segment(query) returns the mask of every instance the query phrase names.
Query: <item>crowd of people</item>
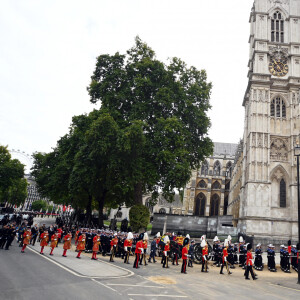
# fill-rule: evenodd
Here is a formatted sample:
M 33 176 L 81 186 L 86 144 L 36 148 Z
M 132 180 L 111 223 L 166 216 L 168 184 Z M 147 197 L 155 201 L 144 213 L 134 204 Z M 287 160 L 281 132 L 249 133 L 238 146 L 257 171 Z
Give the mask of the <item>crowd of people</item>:
M 245 269 L 245 279 L 249 279 L 249 272 L 253 279 L 257 280 L 257 275 L 253 269 L 259 271 L 263 270 L 264 265 L 262 255 L 263 252 L 260 243 L 256 246 L 254 260 L 252 252 L 252 245 L 245 243 L 244 239 L 240 237 L 239 243 L 232 243 L 231 235 L 222 243 L 216 236 L 213 241 L 213 247 L 211 248 L 204 235 L 198 244 L 187 235 L 184 237 L 180 232 L 171 234 L 167 233 L 162 236 L 158 232 L 150 241 L 146 232 L 140 234 L 129 232 L 117 232 L 106 229 L 94 229 L 82 228 L 80 229 L 75 226 L 67 226 L 60 223 L 52 225 L 48 227 L 44 224 L 41 226 L 34 225 L 29 227 L 25 222 L 19 225 L 13 222 L 5 224 L 0 230 L 0 248 L 8 250 L 15 237 L 17 238 L 22 253 L 25 253 L 27 245 L 32 244 L 34 246 L 36 242 L 40 242 L 40 254 L 44 255 L 45 247 L 49 245 L 50 249 L 49 255 L 53 255 L 59 243 L 63 243 L 62 257 L 67 257 L 67 252 L 71 247 L 72 240 L 74 239 L 77 253 L 77 258 L 80 259 L 82 252 L 92 253 L 91 260 L 97 260 L 97 254 L 110 255 L 110 262 L 113 262 L 116 257 L 123 259 L 125 264 L 130 264 L 130 257 L 134 256 L 133 268 L 138 268 L 142 265 L 146 265 L 157 262 L 157 257 L 161 257 L 162 268 L 169 268 L 169 261 L 174 265 L 179 265 L 179 260 L 182 259 L 181 273 L 187 274 L 187 267 L 192 267 L 195 261 L 202 263 L 202 272 L 208 272 L 208 261 L 212 260 L 214 265 L 220 268 L 220 274 L 223 274 L 224 266 L 228 275 L 232 274 L 231 270 L 238 264 L 241 268 Z M 281 244 L 280 257 L 280 267 L 283 272 L 290 272 L 291 267 L 298 273 L 298 260 L 299 254 L 295 245 L 292 245 L 290 240 L 287 247 Z M 267 251 L 267 263 L 268 269 L 272 272 L 276 272 L 275 253 L 275 246 L 269 245 Z

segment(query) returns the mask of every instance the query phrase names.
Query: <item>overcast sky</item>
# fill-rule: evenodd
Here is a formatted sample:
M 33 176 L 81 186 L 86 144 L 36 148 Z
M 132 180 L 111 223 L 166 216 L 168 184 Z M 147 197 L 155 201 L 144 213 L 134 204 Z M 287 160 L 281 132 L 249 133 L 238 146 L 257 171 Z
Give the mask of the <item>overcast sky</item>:
M 212 109 L 209 114 L 212 122 L 210 136 L 213 141 L 235 143 L 242 137 L 244 113 L 242 102 L 247 84 L 247 74 L 249 26 L 249 17 L 253 0 L 185 0 L 115 0 L 111 1 L 97 0 L 35 0 L 2 0 L 0 14 L 0 99 L 1 103 L 0 116 L 0 144 L 8 145 L 10 149 L 19 149 L 30 154 L 36 151 L 49 152 L 59 138 L 68 132 L 72 116 L 87 113 L 100 106 L 90 104 L 86 88 L 89 84 L 97 57 L 101 54 L 113 54 L 118 51 L 122 53 L 134 45 L 134 39 L 137 35 L 155 50 L 158 59 L 166 62 L 169 57 L 179 57 L 188 64 L 207 71 L 209 80 L 214 84 L 211 99 Z

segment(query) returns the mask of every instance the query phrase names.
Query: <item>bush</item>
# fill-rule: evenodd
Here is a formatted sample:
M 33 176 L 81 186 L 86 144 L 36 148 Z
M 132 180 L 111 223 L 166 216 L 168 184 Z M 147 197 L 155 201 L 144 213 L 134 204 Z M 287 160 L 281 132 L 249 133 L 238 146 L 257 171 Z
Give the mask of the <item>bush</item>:
M 42 208 L 42 211 L 46 211 L 48 205 L 46 201 L 40 200 L 36 200 L 38 201 L 35 201 L 32 203 L 31 210 L 39 212 Z
M 135 206 L 131 207 L 129 214 L 130 222 L 130 227 L 131 225 L 133 231 L 135 232 L 139 232 L 140 229 L 144 229 L 146 230 L 148 223 L 149 225 L 150 218 L 150 214 L 149 210 L 146 206 L 142 205 L 133 205 Z

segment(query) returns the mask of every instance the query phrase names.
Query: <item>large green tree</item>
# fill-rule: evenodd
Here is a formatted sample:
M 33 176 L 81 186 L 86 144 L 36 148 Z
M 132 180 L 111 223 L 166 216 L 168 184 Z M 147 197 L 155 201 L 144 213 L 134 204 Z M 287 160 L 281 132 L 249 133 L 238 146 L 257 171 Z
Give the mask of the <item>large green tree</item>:
M 167 64 L 160 61 L 155 57 L 155 52 L 137 37 L 134 46 L 126 54 L 102 55 L 98 57 L 95 69 L 88 90 L 91 103 L 101 102 L 101 109 L 105 109 L 114 119 L 123 133 L 120 139 L 121 163 L 124 168 L 120 178 L 128 190 L 127 195 L 131 196 L 136 204 L 141 204 L 143 192 L 151 192 L 155 201 L 160 190 L 168 200 L 172 201 L 175 189 L 182 190 L 190 178 L 192 169 L 198 168 L 201 161 L 213 152 L 213 144 L 207 135 L 211 123 L 206 113 L 210 108 L 209 100 L 212 86 L 207 80 L 207 76 L 204 70 L 199 71 L 194 67 L 189 67 L 180 59 L 174 58 Z
M 23 204 L 27 196 L 27 182 L 24 176 L 24 165 L 20 161 L 16 159 L 12 159 L 10 154 L 6 147 L 0 145 L 0 202 L 8 202 L 14 205 L 18 205 Z

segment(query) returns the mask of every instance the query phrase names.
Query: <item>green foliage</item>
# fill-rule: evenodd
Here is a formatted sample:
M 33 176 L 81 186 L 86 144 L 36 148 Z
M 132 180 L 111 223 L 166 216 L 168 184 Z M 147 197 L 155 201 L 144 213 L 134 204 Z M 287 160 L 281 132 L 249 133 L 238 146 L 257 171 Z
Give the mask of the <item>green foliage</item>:
M 150 213 L 148 208 L 143 205 L 136 205 L 132 206 L 129 212 L 130 224 L 134 232 L 138 232 L 141 229 L 146 229 L 148 224 L 149 224 L 150 218 Z
M 27 182 L 24 178 L 24 165 L 20 163 L 17 159 L 12 159 L 10 154 L 6 147 L 0 145 L 0 202 L 8 202 L 14 205 L 18 205 L 23 204 L 27 196 Z
M 31 210 L 34 211 L 38 212 L 42 210 L 44 213 L 47 210 L 48 206 L 47 202 L 43 200 L 37 200 L 32 203 Z
M 88 90 L 91 103 L 101 102 L 101 110 L 106 110 L 119 126 L 121 133 L 119 143 L 121 162 L 123 167 L 122 180 L 127 187 L 127 198 L 134 198 L 134 202 L 142 204 L 142 193 L 151 192 L 155 201 L 159 190 L 163 191 L 164 196 L 171 202 L 174 195 L 174 190 L 184 188 L 191 175 L 191 170 L 199 167 L 201 161 L 213 152 L 213 142 L 206 136 L 211 123 L 206 113 L 210 108 L 209 100 L 212 86 L 207 80 L 207 76 L 204 70 L 199 71 L 194 67 L 188 67 L 184 62 L 177 58 L 171 59 L 168 66 L 156 59 L 155 52 L 137 37 L 135 41 L 135 46 L 127 51 L 127 54 L 103 55 L 98 56 L 95 70 Z

